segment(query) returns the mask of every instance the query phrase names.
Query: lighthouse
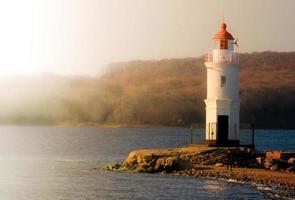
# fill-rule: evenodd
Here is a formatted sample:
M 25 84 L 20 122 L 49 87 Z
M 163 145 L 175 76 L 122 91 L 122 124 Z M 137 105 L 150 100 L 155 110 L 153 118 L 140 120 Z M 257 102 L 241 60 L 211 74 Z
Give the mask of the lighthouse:
M 206 106 L 206 134 L 205 132 L 206 143 L 211 146 L 228 146 L 239 145 L 239 122 L 240 124 L 239 115 L 240 106 L 239 87 L 239 74 L 240 66 L 238 53 L 234 50 L 237 45 L 233 36 L 227 30 L 227 25 L 223 22 L 221 23 L 220 30 L 213 38 L 215 44 L 214 48 L 206 57 L 205 64 L 207 71 L 207 97 L 204 101 Z

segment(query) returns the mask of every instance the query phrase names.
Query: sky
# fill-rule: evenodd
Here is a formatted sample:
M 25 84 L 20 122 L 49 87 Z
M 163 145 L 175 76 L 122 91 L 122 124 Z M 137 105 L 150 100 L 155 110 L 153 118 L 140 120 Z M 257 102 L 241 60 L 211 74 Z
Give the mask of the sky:
M 295 51 L 295 0 L 289 0 L 190 0 L 8 0 L 0 0 L 0 76 L 7 75 L 50 73 L 65 75 L 81 75 L 96 76 L 104 70 L 108 63 L 142 59 L 158 59 L 192 57 L 199 57 L 213 48 L 212 37 L 218 31 L 223 15 L 229 31 L 235 38 L 239 38 L 239 52 L 268 51 Z

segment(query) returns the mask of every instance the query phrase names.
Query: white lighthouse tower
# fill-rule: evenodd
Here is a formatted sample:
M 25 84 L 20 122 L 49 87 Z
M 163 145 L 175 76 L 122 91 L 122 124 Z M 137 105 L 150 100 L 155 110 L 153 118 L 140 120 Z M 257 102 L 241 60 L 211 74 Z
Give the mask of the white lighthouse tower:
M 224 146 L 239 145 L 239 112 L 240 108 L 239 87 L 239 58 L 237 53 L 235 50 L 235 45 L 238 45 L 234 42 L 234 38 L 227 30 L 227 25 L 222 22 L 219 32 L 214 37 L 215 46 L 212 52 L 207 54 L 205 64 L 207 71 L 207 98 L 205 99 L 206 109 L 206 143 L 210 145 Z

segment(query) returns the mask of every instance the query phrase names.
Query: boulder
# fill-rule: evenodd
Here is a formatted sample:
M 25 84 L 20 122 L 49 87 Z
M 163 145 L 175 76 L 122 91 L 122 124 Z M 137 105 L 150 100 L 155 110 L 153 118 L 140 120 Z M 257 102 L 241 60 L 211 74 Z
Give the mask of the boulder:
M 244 147 L 240 147 L 240 151 L 245 151 L 246 148 Z
M 277 171 L 279 169 L 277 165 L 274 165 L 270 167 L 270 170 L 273 171 Z
M 223 165 L 223 163 L 216 163 L 215 166 L 220 167 L 224 166 Z
M 158 158 L 160 159 L 157 159 L 154 169 L 155 171 L 159 171 L 163 169 L 165 164 L 165 160 L 162 158 Z
M 288 163 L 291 164 L 295 164 L 295 158 L 291 157 L 293 158 L 288 159 Z
M 143 163 L 144 161 L 141 155 L 138 155 L 137 157 L 137 161 L 138 165 L 139 163 Z
M 109 165 L 107 166 L 103 169 L 108 170 L 112 171 L 113 170 L 113 166 L 111 165 Z
M 252 151 L 252 149 L 251 148 L 247 148 L 246 152 L 247 150 L 247 153 L 251 153 Z
M 168 157 L 165 162 L 165 168 L 170 168 L 175 165 L 179 162 L 179 158 L 177 157 Z
M 168 157 L 161 157 L 155 160 L 154 165 L 154 171 L 158 172 L 163 171 L 171 171 L 178 170 L 182 169 L 191 168 L 191 164 L 177 156 L 170 156 Z
M 272 165 L 273 167 L 272 159 L 266 158 L 264 164 L 264 165 L 266 169 L 270 169 L 271 167 Z
M 272 158 L 271 163 L 273 166 L 276 165 L 278 169 L 285 169 L 290 166 L 286 160 L 280 159 L 273 159 Z
M 263 157 L 257 157 L 256 160 L 259 165 L 263 165 L 265 162 L 265 158 Z
M 113 171 L 118 171 L 120 169 L 121 165 L 120 164 L 117 164 L 113 165 L 109 165 L 103 168 L 106 170 Z
M 295 172 L 295 167 L 291 166 L 287 168 L 286 169 L 285 171 L 290 173 Z
M 143 156 L 143 160 L 148 163 L 149 162 L 153 160 L 153 155 L 152 154 L 148 154 Z
M 131 152 L 128 156 L 126 160 L 125 161 L 126 163 L 131 164 L 136 164 L 138 159 L 136 154 L 134 153 L 136 152 Z

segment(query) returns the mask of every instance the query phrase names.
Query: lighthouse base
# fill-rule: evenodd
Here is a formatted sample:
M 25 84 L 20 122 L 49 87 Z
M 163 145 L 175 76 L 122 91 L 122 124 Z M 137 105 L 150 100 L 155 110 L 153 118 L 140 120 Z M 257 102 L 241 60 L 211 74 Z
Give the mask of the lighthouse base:
M 209 146 L 222 147 L 233 147 L 240 146 L 240 141 L 238 140 L 229 140 L 222 142 L 222 143 L 217 140 L 206 140 L 205 143 L 206 144 Z

